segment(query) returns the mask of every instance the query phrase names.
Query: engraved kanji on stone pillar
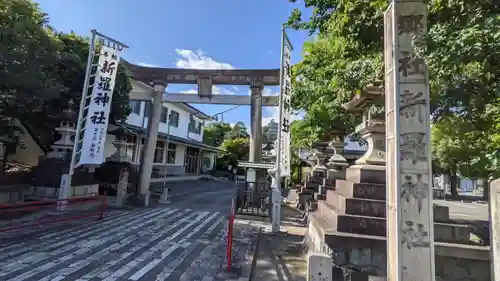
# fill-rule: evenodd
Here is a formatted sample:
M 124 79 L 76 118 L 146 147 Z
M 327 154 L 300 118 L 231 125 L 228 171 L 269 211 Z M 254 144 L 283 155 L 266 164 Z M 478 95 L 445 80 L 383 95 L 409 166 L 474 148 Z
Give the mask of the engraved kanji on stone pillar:
M 430 151 L 430 117 L 428 75 L 423 59 L 419 58 L 414 50 L 415 40 L 425 34 L 427 23 L 427 8 L 424 1 L 394 1 L 385 14 L 385 56 L 386 132 L 386 151 L 387 167 L 386 171 L 387 195 L 387 280 L 398 281 L 435 280 L 432 195 L 432 179 Z

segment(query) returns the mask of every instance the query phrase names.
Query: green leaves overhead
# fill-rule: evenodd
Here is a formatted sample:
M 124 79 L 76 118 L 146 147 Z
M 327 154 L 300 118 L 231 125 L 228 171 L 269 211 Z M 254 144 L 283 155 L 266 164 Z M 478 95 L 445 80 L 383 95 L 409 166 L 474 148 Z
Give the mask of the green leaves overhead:
M 444 168 L 459 172 L 466 176 L 487 178 L 495 174 L 492 163 L 500 163 L 494 159 L 499 144 L 500 114 L 500 63 L 500 2 L 492 0 L 429 0 L 428 33 L 425 39 L 426 47 L 417 50 L 424 58 L 429 68 L 431 104 L 431 112 L 434 120 L 433 135 L 433 149 L 436 162 Z M 315 35 L 310 42 L 304 44 L 304 57 L 294 68 L 295 108 L 303 109 L 308 113 L 305 119 L 310 131 L 317 132 L 321 129 L 345 128 L 346 132 L 351 132 L 355 123 L 351 118 L 338 116 L 346 114 L 339 106 L 373 80 L 383 78 L 382 52 L 383 48 L 383 15 L 389 3 L 385 0 L 367 1 L 359 0 L 304 0 L 305 7 L 312 9 L 312 16 L 306 20 L 299 10 L 294 10 L 287 23 L 289 27 L 306 30 Z M 315 139 L 320 136 L 311 134 Z M 448 131 L 451 127 L 455 132 Z
M 15 141 L 16 130 L 10 129 L 14 118 L 19 118 L 39 136 L 43 145 L 50 145 L 53 140 L 53 130 L 59 123 L 57 116 L 61 113 L 61 109 L 67 106 L 69 100 L 73 100 L 75 107 L 79 105 L 85 75 L 88 52 L 88 38 L 81 37 L 74 33 L 67 33 L 57 32 L 48 25 L 48 15 L 43 12 L 36 3 L 30 0 L 0 0 L 0 31 L 3 43 L 0 47 L 0 140 Z M 111 115 L 111 122 L 123 121 L 129 115 L 128 97 L 131 87 L 123 67 L 119 65 L 112 102 Z

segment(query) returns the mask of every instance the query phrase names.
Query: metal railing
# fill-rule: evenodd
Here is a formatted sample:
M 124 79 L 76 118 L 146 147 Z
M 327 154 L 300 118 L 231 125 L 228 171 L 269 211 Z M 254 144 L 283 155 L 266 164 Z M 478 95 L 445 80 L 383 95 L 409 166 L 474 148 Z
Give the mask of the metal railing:
M 102 195 L 94 194 L 90 196 L 72 197 L 60 200 L 56 199 L 8 204 L 0 204 L 0 233 L 10 231 L 24 229 L 31 229 L 35 227 L 44 226 L 48 224 L 59 222 L 64 222 L 94 217 L 99 220 L 104 218 L 104 214 L 107 205 L 106 194 Z

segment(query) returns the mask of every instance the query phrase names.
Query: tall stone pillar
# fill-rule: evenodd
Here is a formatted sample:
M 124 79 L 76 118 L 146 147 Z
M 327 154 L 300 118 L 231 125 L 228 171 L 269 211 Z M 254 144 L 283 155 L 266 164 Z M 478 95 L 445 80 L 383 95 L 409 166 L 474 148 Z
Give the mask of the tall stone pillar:
M 251 108 L 250 106 L 251 114 L 251 129 L 250 138 L 249 161 L 261 162 L 262 138 L 262 94 L 263 86 L 261 82 L 257 82 L 250 85 L 251 93 Z
M 430 140 L 430 115 L 428 73 L 423 60 L 417 56 L 413 46 L 423 43 L 419 39 L 427 30 L 427 8 L 424 0 L 413 0 L 411 1 L 393 1 L 385 15 L 385 86 L 387 165 L 386 181 L 387 185 L 387 279 L 391 281 L 435 280 L 432 186 Z
M 147 131 L 147 137 L 143 151 L 142 163 L 140 163 L 141 167 L 140 180 L 140 196 L 143 197 L 145 206 L 149 206 L 150 189 L 149 191 L 152 169 L 158 134 L 160 118 L 162 111 L 162 97 L 165 91 L 167 85 L 163 83 L 155 83 L 154 88 L 152 103 L 151 115 L 149 119 Z

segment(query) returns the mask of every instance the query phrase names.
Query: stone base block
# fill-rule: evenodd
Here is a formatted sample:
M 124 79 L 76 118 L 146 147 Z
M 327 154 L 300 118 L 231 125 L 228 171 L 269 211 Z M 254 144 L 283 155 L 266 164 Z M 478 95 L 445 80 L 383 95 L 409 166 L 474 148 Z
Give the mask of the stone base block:
M 433 209 L 434 217 L 434 221 L 437 222 L 446 222 L 450 220 L 449 207 L 445 206 L 438 205 L 434 204 Z
M 385 184 L 363 183 L 356 183 L 351 181 L 343 180 L 336 180 L 336 186 L 335 191 L 345 197 L 352 198 L 359 198 L 368 199 L 379 200 L 386 201 L 386 188 Z
M 346 180 L 356 183 L 370 183 L 385 184 L 386 182 L 385 170 L 385 166 L 370 165 L 354 165 L 346 169 Z

